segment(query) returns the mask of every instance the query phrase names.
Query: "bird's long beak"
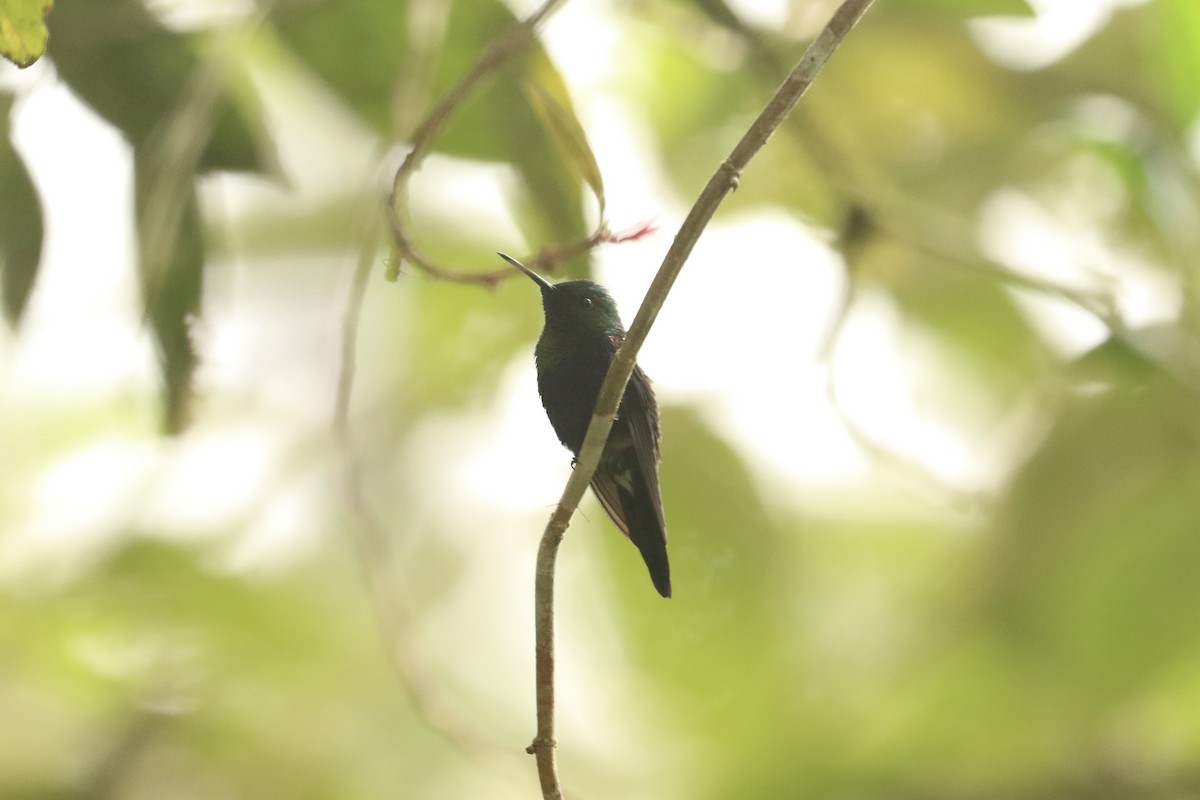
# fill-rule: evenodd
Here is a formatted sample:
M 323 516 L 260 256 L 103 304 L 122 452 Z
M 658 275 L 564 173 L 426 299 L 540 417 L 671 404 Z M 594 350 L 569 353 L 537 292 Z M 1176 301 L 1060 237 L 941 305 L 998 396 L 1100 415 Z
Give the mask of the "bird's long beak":
M 515 259 L 503 253 L 497 252 L 498 255 L 536 282 L 543 291 L 554 290 L 554 285 L 550 283 L 531 269 Z

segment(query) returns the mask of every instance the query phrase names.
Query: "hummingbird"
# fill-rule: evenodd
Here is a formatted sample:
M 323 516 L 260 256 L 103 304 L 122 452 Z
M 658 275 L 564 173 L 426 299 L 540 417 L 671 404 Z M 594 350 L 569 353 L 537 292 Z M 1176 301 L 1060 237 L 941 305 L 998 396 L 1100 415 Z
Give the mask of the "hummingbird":
M 548 418 L 560 442 L 578 458 L 603 380 L 626 334 L 613 298 L 600 284 L 581 279 L 552 284 L 520 262 L 504 254 L 497 254 L 533 280 L 540 288 L 545 319 L 544 327 L 535 349 L 538 389 Z M 636 365 L 627 385 L 598 466 L 591 480 L 592 490 L 613 522 L 638 547 L 655 588 L 665 599 L 671 596 L 666 530 L 658 474 L 660 428 L 656 402 L 649 378 Z

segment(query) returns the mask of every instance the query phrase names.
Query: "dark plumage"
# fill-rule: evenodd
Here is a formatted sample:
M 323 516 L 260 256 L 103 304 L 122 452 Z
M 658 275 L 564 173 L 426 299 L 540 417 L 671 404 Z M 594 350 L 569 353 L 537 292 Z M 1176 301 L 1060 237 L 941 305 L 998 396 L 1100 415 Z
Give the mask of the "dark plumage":
M 542 297 L 546 323 L 535 350 L 539 392 L 548 417 L 560 441 L 578 457 L 600 387 L 625 334 L 614 300 L 603 287 L 590 281 L 573 281 L 551 284 L 512 258 L 499 254 L 538 283 Z M 658 474 L 660 432 L 657 407 L 649 378 L 636 366 L 628 383 L 598 467 L 591 482 L 592 489 L 615 524 L 639 549 L 656 589 L 664 597 L 671 597 L 666 528 L 663 514 Z

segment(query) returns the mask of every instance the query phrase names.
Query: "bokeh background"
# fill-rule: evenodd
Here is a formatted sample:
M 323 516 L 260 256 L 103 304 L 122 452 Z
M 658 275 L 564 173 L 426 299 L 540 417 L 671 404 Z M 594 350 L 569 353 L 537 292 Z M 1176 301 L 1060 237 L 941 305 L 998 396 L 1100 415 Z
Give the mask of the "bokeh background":
M 706 230 L 640 356 L 663 405 L 663 488 L 677 596 L 657 597 L 638 557 L 589 496 L 569 531 L 559 560 L 559 763 L 568 796 L 586 798 L 1183 798 L 1200 796 L 1200 215 L 1200 3 L 1183 0 L 878 0 Z M 0 138 L 0 255 L 6 323 L 0 341 L 0 798 L 534 798 L 532 580 L 537 539 L 571 469 L 539 407 L 531 355 L 541 322 L 537 291 L 523 278 L 488 287 L 437 280 L 395 256 L 381 204 L 412 133 L 437 99 L 531 3 L 490 0 L 346 0 L 278 2 L 59 0 L 49 18 L 50 54 L 28 70 L 0 69 L 7 136 Z M 478 273 L 498 268 L 496 249 L 522 256 L 608 226 L 644 234 L 561 263 L 554 274 L 603 280 L 630 320 L 690 202 L 836 6 L 825 0 L 567 0 L 528 50 L 481 86 L 438 138 L 407 193 L 413 242 L 439 263 Z M 348 332 L 355 357 L 349 414 L 333 425 Z M 603 178 L 603 215 L 585 147 L 562 132 L 579 123 Z M 351 289 L 360 262 L 369 271 L 360 307 Z

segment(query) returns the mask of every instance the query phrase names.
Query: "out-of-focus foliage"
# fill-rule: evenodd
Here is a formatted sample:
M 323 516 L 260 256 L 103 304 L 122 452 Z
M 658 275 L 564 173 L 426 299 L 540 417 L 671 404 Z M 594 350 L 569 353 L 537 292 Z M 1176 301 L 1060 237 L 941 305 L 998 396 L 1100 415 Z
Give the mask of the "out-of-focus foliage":
M 0 54 L 21 67 L 27 67 L 36 61 L 45 51 L 47 36 L 45 17 L 52 5 L 52 0 L 0 0 Z
M 164 392 L 164 429 L 173 434 L 182 428 L 197 355 L 186 328 L 198 309 L 206 259 L 190 192 L 199 174 L 215 170 L 272 171 L 274 161 L 255 93 L 247 88 L 235 89 L 240 77 L 213 52 L 206 63 L 198 50 L 200 37 L 175 33 L 164 26 L 137 0 L 75 0 L 61 5 L 55 13 L 50 51 L 58 76 L 98 114 L 121 131 L 135 150 L 138 165 L 138 230 L 142 253 L 144 301 L 160 355 Z
M 470 3 L 428 4 L 414 11 L 363 0 L 351 4 L 298 2 L 281 3 L 276 28 L 289 49 L 370 126 L 386 135 L 409 135 L 430 101 L 435 101 L 457 82 L 492 42 L 517 20 L 500 0 L 476 0 Z M 531 82 L 571 112 L 566 87 L 540 45 L 535 44 L 489 79 L 486 91 L 475 93 L 455 115 L 435 144 L 436 151 L 456 156 L 508 163 L 520 173 L 525 191 L 515 201 L 529 204 L 541 213 L 521 216 L 531 240 L 560 241 L 584 235 L 577 162 L 543 158 L 552 144 L 525 87 Z M 408 32 L 409 16 L 416 16 L 420 29 Z
M 527 95 L 531 105 L 562 158 L 577 170 L 597 200 L 600 214 L 604 215 L 605 199 L 602 174 L 587 139 L 586 133 L 573 114 L 538 84 L 530 82 L 527 86 Z
M 739 182 L 716 224 L 769 211 L 841 246 L 847 312 L 829 350 L 834 374 L 862 315 L 887 319 L 891 350 L 866 365 L 885 407 L 903 404 L 885 377 L 902 373 L 922 413 L 984 465 L 981 480 L 941 481 L 865 423 L 857 441 L 869 469 L 849 485 L 801 479 L 760 459 L 719 402 L 664 388 L 662 473 L 677 597 L 665 603 L 652 593 L 635 552 L 589 500 L 570 529 L 560 565 L 560 766 L 568 792 L 590 798 L 1180 798 L 1200 796 L 1200 320 L 1199 6 L 1192 0 L 1108 3 L 1078 45 L 1038 65 L 1004 66 L 994 15 L 1034 24 L 1024 0 L 879 0 Z M 531 604 L 535 538 L 560 485 L 528 465 L 561 460 L 529 384 L 538 295 L 522 280 L 486 291 L 407 272 L 396 286 L 381 281 L 388 250 L 368 241 L 381 190 L 361 164 L 408 140 L 440 98 L 517 18 L 499 0 L 279 0 L 256 15 L 190 19 L 168 3 L 62 0 L 49 18 L 52 75 L 129 143 L 141 300 L 134 317 L 154 335 L 163 400 L 118 375 L 111 397 L 63 392 L 33 408 L 0 398 L 0 798 L 534 798 Z M 665 193 L 651 204 L 689 203 L 829 14 L 832 3 L 795 0 L 769 25 L 745 1 L 621 2 L 606 19 L 610 77 L 584 90 L 539 42 L 487 80 L 454 114 L 408 197 L 419 246 L 445 262 L 492 265 L 494 251 L 585 236 L 597 206 L 622 223 L 620 172 L 596 131 L 636 130 Z M 776 300 L 766 273 L 812 266 L 749 240 L 736 263 L 705 263 L 705 239 L 693 259 L 729 279 L 685 349 L 702 353 L 730 341 L 766 376 L 809 369 L 819 342 L 740 337 L 734 303 Z M 17 353 L 38 295 L 43 216 L 54 222 L 54 201 L 6 138 L 0 142 L 0 251 L 8 353 Z M 357 387 L 350 417 L 362 496 L 384 535 L 365 533 L 328 432 L 340 354 L 336 343 L 351 265 L 365 249 L 372 267 L 357 338 Z M 474 172 L 493 176 L 511 217 L 507 224 L 476 216 Z M 622 109 L 632 126 L 592 126 L 582 108 Z M 506 437 L 497 420 L 517 431 L 533 415 L 542 439 Z M 1061 333 L 1074 320 L 1093 333 L 1081 340 Z M 228 185 L 257 200 L 226 204 Z
M 263 124 L 254 105 L 240 103 L 223 81 L 233 81 L 222 72 L 234 72 L 236 64 L 223 64 L 210 54 L 211 63 L 204 63 L 200 38 L 168 30 L 137 0 L 76 0 L 61 5 L 54 14 L 50 53 L 60 78 L 89 106 L 123 133 L 135 149 L 185 147 L 191 151 L 191 169 L 266 171 L 270 163 L 269 146 L 260 138 Z M 172 123 L 188 129 L 195 141 L 182 141 L 183 133 L 167 130 Z
M 43 230 L 40 205 L 25 165 L 13 149 L 8 135 L 0 137 L 0 180 L 6 188 L 0 198 L 0 293 L 6 320 L 14 326 L 19 322 L 32 287 L 41 253 Z M 0 111 L 6 116 L 11 103 L 9 98 L 0 97 Z
M 1154 33 L 1158 41 L 1156 49 L 1156 83 L 1162 96 L 1162 101 L 1176 128 L 1183 134 L 1194 124 L 1196 114 L 1200 107 L 1200 89 L 1195 78 L 1200 66 L 1200 6 L 1181 0 L 1169 0 L 1157 4 L 1156 12 L 1157 18 Z

